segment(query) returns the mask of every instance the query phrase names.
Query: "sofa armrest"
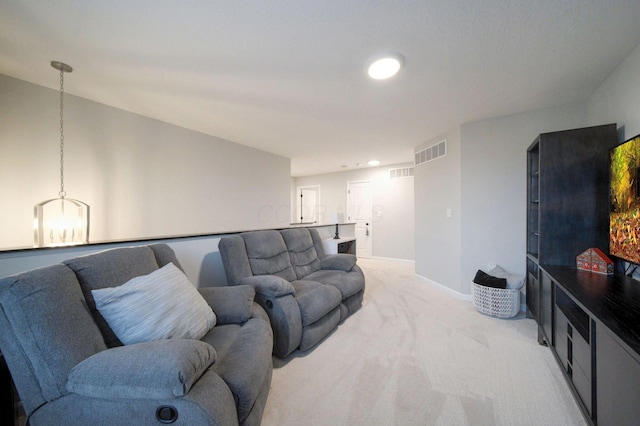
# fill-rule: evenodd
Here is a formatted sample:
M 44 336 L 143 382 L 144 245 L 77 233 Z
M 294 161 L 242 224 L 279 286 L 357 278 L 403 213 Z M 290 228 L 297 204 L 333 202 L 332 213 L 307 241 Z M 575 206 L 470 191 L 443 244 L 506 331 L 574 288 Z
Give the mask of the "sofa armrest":
M 268 316 L 269 322 L 273 331 L 273 354 L 280 358 L 284 358 L 300 346 L 302 335 L 302 321 L 300 309 L 296 297 L 290 294 L 275 297 L 257 293 L 256 296 L 256 301 L 263 309 Z
M 240 284 L 252 286 L 255 290 L 255 292 L 268 297 L 278 297 L 290 294 L 295 296 L 295 290 L 291 284 L 291 283 L 284 279 L 273 275 L 260 275 L 256 276 L 246 277 L 240 280 Z
M 263 307 L 256 302 L 255 303 L 254 301 L 253 306 L 252 318 L 259 319 L 263 320 L 264 321 L 269 324 L 270 324 L 270 319 L 267 313 Z
M 217 355 L 215 349 L 210 345 L 202 341 L 189 339 L 167 339 L 116 347 L 99 352 L 76 365 L 70 372 L 66 387 L 69 392 L 95 398 L 110 399 L 172 398 L 186 395 L 194 384 L 216 359 Z
M 349 254 L 343 253 L 345 254 L 331 254 L 326 256 L 320 260 L 321 264 L 321 269 L 326 270 L 340 270 L 348 272 L 352 270 L 352 269 L 356 263 L 357 259 L 355 255 Z
M 245 323 L 252 315 L 255 290 L 251 286 L 241 285 L 242 286 L 218 287 L 204 287 L 198 288 L 199 292 L 210 306 L 216 315 L 218 323 L 222 324 L 237 323 Z

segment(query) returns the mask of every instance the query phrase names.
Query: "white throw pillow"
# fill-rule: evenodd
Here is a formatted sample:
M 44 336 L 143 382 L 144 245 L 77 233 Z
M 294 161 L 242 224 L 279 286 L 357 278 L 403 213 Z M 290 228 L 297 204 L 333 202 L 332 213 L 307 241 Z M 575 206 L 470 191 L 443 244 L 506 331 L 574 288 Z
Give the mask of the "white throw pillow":
M 499 278 L 503 278 L 507 280 L 507 287 L 505 288 L 512 289 L 520 289 L 524 284 L 525 277 L 514 274 L 509 273 L 502 268 L 498 265 L 497 265 L 487 273 L 490 275 Z
M 216 317 L 212 309 L 184 274 L 172 262 L 148 275 L 136 277 L 121 286 L 91 290 L 98 310 L 120 341 L 125 345 L 156 340 L 177 338 L 200 339 L 216 324 Z

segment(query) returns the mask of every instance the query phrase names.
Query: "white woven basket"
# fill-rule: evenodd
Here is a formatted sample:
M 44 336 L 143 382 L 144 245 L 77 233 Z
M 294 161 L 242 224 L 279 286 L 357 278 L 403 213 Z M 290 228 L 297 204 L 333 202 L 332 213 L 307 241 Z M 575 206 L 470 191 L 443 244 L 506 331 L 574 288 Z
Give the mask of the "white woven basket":
M 516 316 L 520 310 L 520 289 L 503 289 L 490 287 L 477 284 L 472 281 L 472 302 L 474 306 L 479 312 L 492 316 L 503 318 L 510 318 Z

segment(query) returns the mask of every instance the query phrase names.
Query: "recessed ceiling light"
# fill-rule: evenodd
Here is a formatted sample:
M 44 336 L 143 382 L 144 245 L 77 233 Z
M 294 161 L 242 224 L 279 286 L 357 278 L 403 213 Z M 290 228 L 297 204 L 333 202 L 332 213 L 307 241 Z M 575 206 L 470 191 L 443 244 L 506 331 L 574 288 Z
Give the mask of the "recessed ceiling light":
M 371 78 L 376 79 L 387 79 L 397 74 L 401 67 L 403 62 L 403 58 L 401 55 L 394 53 L 387 53 L 389 54 L 379 55 L 373 58 L 369 62 L 368 73 Z
M 376 160 L 372 160 L 368 162 L 368 165 L 371 166 L 378 166 L 380 163 L 380 161 Z

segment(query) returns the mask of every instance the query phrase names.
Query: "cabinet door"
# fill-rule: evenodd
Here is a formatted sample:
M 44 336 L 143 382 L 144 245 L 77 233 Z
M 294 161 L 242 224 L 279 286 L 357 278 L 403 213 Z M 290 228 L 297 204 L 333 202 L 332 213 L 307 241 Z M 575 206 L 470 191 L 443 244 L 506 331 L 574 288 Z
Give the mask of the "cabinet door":
M 557 354 L 563 369 L 566 373 L 569 369 L 568 336 L 568 320 L 559 308 L 556 306 L 555 311 L 554 338 L 553 345 Z
M 540 154 L 538 138 L 529 148 L 527 152 L 528 163 L 527 170 L 528 179 L 527 184 L 528 189 L 527 196 L 527 201 L 528 205 L 527 212 L 527 254 L 537 259 L 539 251 L 539 217 L 540 187 L 539 183 L 540 179 L 540 164 L 539 162 Z
M 535 262 L 528 258 L 527 259 L 527 267 L 526 290 L 526 297 L 527 315 L 539 322 L 539 283 L 538 279 L 539 273 L 539 267 Z
M 550 347 L 553 345 L 553 310 L 554 306 L 553 299 L 553 290 L 554 284 L 550 277 L 547 273 L 543 272 L 541 274 L 540 307 L 540 319 L 539 323 L 542 329 L 545 338 Z
M 597 420 L 598 426 L 614 425 L 618 426 L 631 425 L 637 425 L 640 418 L 640 365 L 637 354 L 633 354 L 613 337 L 610 331 L 600 324 L 597 329 L 596 340 Z

